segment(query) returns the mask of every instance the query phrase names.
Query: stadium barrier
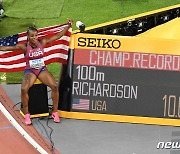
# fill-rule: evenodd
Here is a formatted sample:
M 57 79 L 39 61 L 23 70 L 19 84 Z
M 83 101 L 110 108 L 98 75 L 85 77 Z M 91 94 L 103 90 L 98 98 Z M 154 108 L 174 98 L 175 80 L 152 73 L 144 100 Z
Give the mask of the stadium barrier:
M 139 14 L 132 16 L 127 17 L 112 21 L 100 24 L 93 26 L 87 27 L 84 32 L 84 33 L 97 34 L 113 35 L 130 36 L 134 36 L 144 32 L 159 25 L 163 24 L 169 21 L 178 17 L 180 17 L 180 4 L 176 5 L 175 5 L 168 7 L 162 8 L 160 9 L 147 12 Z M 80 31 L 78 30 L 72 32 L 77 33 Z

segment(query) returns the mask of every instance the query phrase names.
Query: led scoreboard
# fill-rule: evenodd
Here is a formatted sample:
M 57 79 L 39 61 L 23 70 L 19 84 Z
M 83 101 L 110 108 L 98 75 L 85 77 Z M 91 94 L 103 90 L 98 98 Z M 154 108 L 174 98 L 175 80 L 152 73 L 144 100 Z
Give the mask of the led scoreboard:
M 167 119 L 180 119 L 180 51 L 179 53 L 180 46 L 178 41 L 166 40 L 148 40 L 136 37 L 124 37 L 88 34 L 76 34 L 74 40 L 74 57 L 72 91 L 72 98 L 71 111 L 92 113 L 141 117 L 147 117 Z

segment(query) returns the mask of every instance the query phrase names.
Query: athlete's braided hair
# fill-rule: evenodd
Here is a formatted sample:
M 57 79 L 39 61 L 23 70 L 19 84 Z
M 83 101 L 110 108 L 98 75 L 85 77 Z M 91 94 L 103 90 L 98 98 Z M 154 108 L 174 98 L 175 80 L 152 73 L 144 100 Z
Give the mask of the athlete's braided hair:
M 30 26 L 27 31 L 27 34 L 29 34 L 29 31 L 38 31 L 36 27 L 34 26 Z

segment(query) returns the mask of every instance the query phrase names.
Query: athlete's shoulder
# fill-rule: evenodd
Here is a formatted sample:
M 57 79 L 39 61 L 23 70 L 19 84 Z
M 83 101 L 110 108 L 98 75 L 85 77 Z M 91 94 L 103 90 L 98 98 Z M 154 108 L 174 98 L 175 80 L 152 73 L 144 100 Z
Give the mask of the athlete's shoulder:
M 40 40 L 38 40 L 42 47 L 44 47 L 46 43 L 46 39 L 44 38 Z

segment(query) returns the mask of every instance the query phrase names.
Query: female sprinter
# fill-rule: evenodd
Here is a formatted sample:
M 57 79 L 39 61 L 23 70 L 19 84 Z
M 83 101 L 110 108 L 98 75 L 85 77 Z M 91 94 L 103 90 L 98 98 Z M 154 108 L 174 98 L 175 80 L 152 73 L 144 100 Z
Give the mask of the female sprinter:
M 58 39 L 64 35 L 68 30 L 72 24 L 72 20 L 68 20 L 67 26 L 65 27 L 63 31 L 60 32 L 49 38 L 43 38 L 43 39 L 39 41 L 38 38 L 38 32 L 36 28 L 32 27 L 30 27 L 27 31 L 27 40 L 28 40 L 26 44 L 18 44 L 14 46 L 0 46 L 0 51 L 7 51 L 22 50 L 25 56 L 26 63 L 26 67 L 24 71 L 24 75 L 21 86 L 21 99 L 23 106 L 25 117 L 25 124 L 30 126 L 31 122 L 30 115 L 28 111 L 28 102 L 29 98 L 28 93 L 29 88 L 32 86 L 37 78 L 44 84 L 50 87 L 52 91 L 53 110 L 52 115 L 54 122 L 60 123 L 60 119 L 57 111 L 58 109 L 58 102 L 59 96 L 58 87 L 56 83 L 55 79 L 52 75 L 47 69 L 43 61 L 44 51 L 43 47 L 48 43 L 52 42 Z

